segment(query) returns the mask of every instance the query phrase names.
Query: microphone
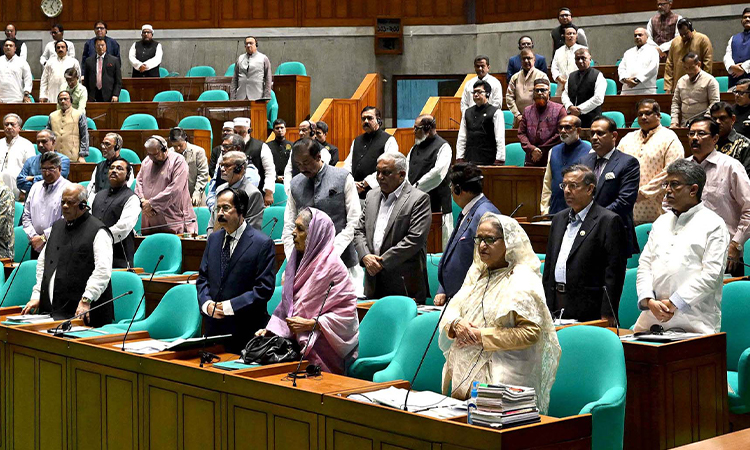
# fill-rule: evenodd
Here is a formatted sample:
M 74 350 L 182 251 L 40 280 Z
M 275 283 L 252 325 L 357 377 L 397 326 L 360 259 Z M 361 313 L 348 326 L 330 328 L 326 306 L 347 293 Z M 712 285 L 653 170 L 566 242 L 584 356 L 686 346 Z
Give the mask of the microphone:
M 508 216 L 512 218 L 517 212 L 524 204 L 525 203 L 519 203 L 517 206 L 510 215 L 511 216 Z
M 18 269 L 14 271 L 13 275 L 10 280 L 8 284 L 8 287 L 1 301 L 0 302 L 0 306 L 1 308 L 4 303 L 6 299 L 12 285 L 17 275 L 20 270 L 20 264 L 22 263 L 19 263 Z M 31 247 L 30 243 L 29 242 L 22 256 L 21 261 L 23 261 L 28 251 Z
M 174 225 L 185 225 L 187 224 L 196 222 L 196 219 L 191 219 L 189 220 L 178 221 L 174 222 L 168 223 L 141 228 L 141 232 L 145 230 L 149 230 L 153 229 L 162 228 Z
M 283 41 L 282 50 L 280 60 L 279 58 L 280 63 L 283 63 L 284 61 L 283 56 L 284 58 L 285 48 L 286 41 Z
M 732 258 L 728 258 L 729 261 L 735 262 L 744 266 L 750 268 L 750 265 L 745 263 L 742 261 L 738 259 Z M 2 305 L 1 301 L 0 303 L 0 307 Z
M 126 271 L 129 272 L 135 273 L 134 269 L 130 266 L 130 264 L 128 256 L 124 246 L 122 237 L 118 234 L 118 236 L 120 239 L 121 249 L 122 247 L 124 257 L 126 262 Z
M 237 62 L 238 58 L 239 51 L 240 39 L 238 39 L 237 42 L 236 46 L 235 59 L 234 58 L 235 63 Z
M 404 287 L 405 294 L 408 298 L 409 296 L 408 289 L 406 284 L 405 279 L 403 275 L 400 275 L 403 287 Z
M 279 220 L 275 217 L 274 216 L 271 220 L 261 227 L 261 231 L 265 228 L 270 224 L 273 223 L 273 225 L 269 233 L 269 237 L 272 236 L 275 227 Z
M 538 221 L 551 220 L 553 216 L 552 214 L 541 214 L 543 215 L 532 216 L 531 219 L 532 223 L 534 221 Z
M 293 387 L 297 387 L 296 380 L 299 376 L 299 370 L 307 349 L 313 339 L 318 323 L 320 315 L 322 315 L 323 308 L 332 288 L 334 285 L 334 281 L 331 281 L 327 290 L 325 296 L 315 320 L 314 324 L 304 348 L 303 347 L 298 365 L 295 371 L 288 375 L 293 378 Z
M 189 72 L 192 67 L 196 50 L 197 48 L 197 42 L 194 46 L 194 50 L 193 51 L 188 69 L 186 72 L 186 75 L 188 71 Z M 191 89 L 193 78 L 191 75 L 190 79 L 189 84 L 186 101 L 190 100 Z
M 207 337 L 204 326 L 203 343 L 202 350 L 198 353 L 200 358 L 200 367 L 203 368 L 205 363 L 206 365 L 220 358 L 216 354 L 209 352 L 205 350 L 206 347 Z M 214 302 L 214 308 L 210 316 L 213 320 L 215 312 L 217 308 L 217 302 Z
M 91 312 L 116 300 L 125 296 L 133 294 L 132 289 L 111 299 L 103 302 L 90 309 L 85 312 L 76 315 L 58 325 L 54 330 L 53 333 L 54 336 L 59 336 L 70 330 L 72 326 L 72 321 Z M 86 322 L 85 318 L 83 322 Z
M 123 338 L 122 346 L 121 350 L 125 352 L 125 346 L 126 340 L 135 318 L 139 310 L 141 305 L 145 298 L 146 292 L 144 288 L 144 292 L 132 317 L 125 334 Z M 159 265 L 164 258 L 164 254 L 161 254 L 155 266 L 154 270 L 149 279 L 149 282 L 151 282 L 154 276 L 157 271 Z
M 103 113 L 99 115 L 92 118 L 91 117 L 92 121 L 93 121 L 97 120 L 107 115 L 106 111 L 105 113 Z
M 608 294 L 608 291 L 606 285 L 603 287 L 608 303 L 609 306 L 614 318 L 616 327 L 616 332 L 619 338 L 619 322 L 617 318 L 617 315 L 614 310 L 613 305 L 610 298 Z
M 461 123 L 457 121 L 451 117 L 449 117 L 449 120 L 453 122 L 459 126 L 460 127 Z

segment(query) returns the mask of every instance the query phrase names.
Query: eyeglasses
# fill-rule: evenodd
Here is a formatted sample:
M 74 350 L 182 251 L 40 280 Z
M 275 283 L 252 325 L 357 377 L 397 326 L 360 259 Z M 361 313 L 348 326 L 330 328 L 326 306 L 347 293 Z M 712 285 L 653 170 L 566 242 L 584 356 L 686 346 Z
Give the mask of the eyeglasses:
M 57 167 L 46 167 L 48 168 L 42 167 L 41 170 L 43 172 L 53 172 L 59 168 Z
M 479 236 L 475 236 L 473 239 L 476 245 L 480 245 L 483 242 L 488 245 L 492 245 L 498 241 L 504 240 L 503 239 L 503 237 Z
M 223 213 L 227 213 L 235 208 L 231 205 L 227 205 L 219 206 L 217 205 L 216 209 L 221 212 Z
M 107 28 L 100 26 L 93 28 L 96 30 L 104 30 Z
M 38 145 L 43 145 L 45 144 L 50 140 L 46 139 L 37 139 L 37 141 L 36 141 Z
M 115 146 L 112 144 L 107 142 L 103 142 L 99 145 L 103 148 L 109 148 Z
M 695 136 L 702 138 L 710 135 L 710 133 L 702 130 L 689 130 L 687 134 L 688 137 L 697 137 Z
M 571 125 L 560 125 L 556 128 L 561 131 L 568 131 L 573 130 L 574 127 Z
M 231 144 L 222 144 L 221 147 L 226 150 L 230 150 L 235 147 Z
M 473 96 L 480 96 L 487 93 L 485 92 L 487 91 L 474 91 L 472 92 Z
M 428 125 L 423 125 L 419 126 L 414 126 L 414 131 L 425 130 L 426 132 L 429 128 L 429 126 Z
M 381 170 L 376 170 L 377 175 L 385 177 L 387 177 L 391 176 L 394 172 L 390 170 L 385 170 L 379 171 Z
M 750 92 L 750 91 L 742 91 L 736 90 L 733 92 L 735 96 L 745 96 L 749 94 Z
M 536 89 L 536 88 L 532 90 L 534 91 L 532 92 L 537 93 L 545 93 L 549 92 L 549 89 L 545 88 Z
M 665 189 L 670 188 L 670 190 L 677 190 L 679 187 L 687 185 L 687 183 L 684 183 L 676 181 L 672 181 L 670 182 L 662 182 L 661 185 L 662 189 Z
M 577 183 L 573 182 L 569 183 L 567 182 L 563 182 L 559 184 L 559 188 L 564 191 L 566 187 L 571 189 L 572 190 L 576 190 L 582 186 L 582 184 Z

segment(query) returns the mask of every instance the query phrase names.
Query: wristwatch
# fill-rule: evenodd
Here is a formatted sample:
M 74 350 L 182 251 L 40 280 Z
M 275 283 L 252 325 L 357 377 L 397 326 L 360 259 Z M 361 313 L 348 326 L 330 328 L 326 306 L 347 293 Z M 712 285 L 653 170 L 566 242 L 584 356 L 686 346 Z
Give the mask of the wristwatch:
M 730 244 L 731 247 L 735 248 L 738 252 L 742 253 L 743 247 L 742 245 L 734 241 L 731 241 Z
M 85 303 L 90 305 L 92 302 L 92 300 L 86 297 L 82 297 L 81 300 L 81 302 Z

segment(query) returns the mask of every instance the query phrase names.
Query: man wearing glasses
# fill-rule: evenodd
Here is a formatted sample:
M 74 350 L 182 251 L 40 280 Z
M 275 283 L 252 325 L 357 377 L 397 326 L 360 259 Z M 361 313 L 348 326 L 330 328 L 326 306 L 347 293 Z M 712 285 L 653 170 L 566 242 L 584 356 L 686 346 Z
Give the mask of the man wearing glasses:
M 91 179 L 87 188 L 88 197 L 93 204 L 93 196 L 99 192 L 110 188 L 110 178 L 109 169 L 113 161 L 120 158 L 120 153 L 123 143 L 123 139 L 118 133 L 107 133 L 103 139 L 100 146 L 104 160 L 98 163 L 94 169 Z M 134 176 L 131 169 L 127 175 L 125 183 L 127 186 L 131 186 Z
M 146 24 L 142 26 L 141 41 L 136 41 L 131 47 L 129 53 L 129 60 L 133 68 L 132 77 L 159 77 L 159 67 L 162 61 L 163 52 L 161 44 L 157 41 L 153 40 L 154 31 L 152 25 Z
M 16 180 L 16 184 L 20 192 L 19 201 L 23 201 L 34 183 L 42 180 L 41 159 L 42 155 L 49 152 L 55 152 L 56 136 L 54 132 L 48 129 L 38 131 L 36 139 L 37 147 L 40 154 L 28 158 L 24 164 L 22 169 Z M 58 153 L 60 159 L 61 171 L 61 176 L 66 179 L 69 173 L 70 163 L 69 158 L 62 154 Z
M 81 66 L 85 66 L 85 62 L 88 57 L 96 55 L 96 40 L 100 38 L 104 39 L 106 44 L 106 53 L 113 56 L 119 61 L 120 59 L 120 47 L 118 42 L 114 39 L 107 36 L 108 29 L 106 22 L 99 21 L 94 24 L 95 36 L 87 41 L 84 45 L 81 63 Z
M 467 109 L 463 114 L 457 140 L 456 158 L 457 162 L 471 162 L 478 165 L 503 165 L 505 161 L 505 131 L 504 116 L 501 109 L 490 104 L 490 99 L 493 89 L 487 81 L 481 80 L 474 83 L 473 94 L 475 105 Z
M 60 24 L 56 24 L 51 28 L 50 35 L 52 36 L 53 40 L 47 43 L 40 58 L 40 64 L 44 67 L 49 59 L 55 57 L 56 53 L 56 46 L 57 42 L 64 41 L 67 45 L 67 56 L 75 59 L 75 49 L 73 42 L 63 39 L 64 35 L 64 27 Z
M 524 165 L 531 166 L 544 167 L 547 163 L 549 150 L 554 146 L 560 143 L 560 136 L 558 132 L 558 122 L 568 114 L 560 103 L 550 102 L 550 82 L 545 78 L 541 78 L 534 81 L 533 93 L 532 97 L 534 104 L 527 106 L 523 111 L 518 130 L 518 138 L 526 155 Z
M 219 175 L 224 182 L 216 188 L 215 196 L 217 197 L 223 191 L 231 188 L 236 190 L 245 192 L 248 197 L 248 203 L 247 210 L 244 216 L 245 221 L 255 229 L 260 230 L 262 226 L 262 222 L 264 206 L 263 196 L 247 174 L 248 161 L 246 155 L 241 151 L 228 151 L 222 158 L 218 165 Z M 216 229 L 221 227 L 216 225 L 217 213 L 218 213 L 216 205 L 210 209 L 210 216 L 207 228 L 207 235 L 209 235 Z
M 734 129 L 743 136 L 750 138 L 750 79 L 744 79 L 737 82 L 737 84 L 734 89 L 734 96 L 735 100 L 734 111 L 736 118 Z
M 719 138 L 716 147 L 718 151 L 735 159 L 742 163 L 749 175 L 750 173 L 750 139 L 738 133 L 734 128 L 736 121 L 736 117 L 733 108 L 729 103 L 721 101 L 711 106 L 710 110 L 711 116 L 720 126 Z
M 581 122 L 579 117 L 569 115 L 560 120 L 557 128 L 562 142 L 551 149 L 546 167 L 540 206 L 541 214 L 555 214 L 566 208 L 562 189 L 558 188 L 562 180 L 563 170 L 573 165 L 591 151 L 591 145 L 580 140 Z

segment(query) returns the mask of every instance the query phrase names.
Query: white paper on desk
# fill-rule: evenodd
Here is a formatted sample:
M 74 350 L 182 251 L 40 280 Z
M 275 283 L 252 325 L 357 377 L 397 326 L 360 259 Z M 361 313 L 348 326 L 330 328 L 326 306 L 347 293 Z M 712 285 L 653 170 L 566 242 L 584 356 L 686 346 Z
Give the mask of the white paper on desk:
M 579 323 L 576 319 L 554 319 L 553 324 L 553 326 L 560 326 L 571 325 Z
M 445 306 L 427 305 L 419 305 L 418 304 L 417 309 L 420 314 L 425 313 L 437 311 L 442 311 L 444 307 Z
M 24 315 L 7 316 L 6 319 L 8 321 L 22 323 L 34 324 L 39 323 L 53 322 L 54 320 L 50 315 L 46 314 L 28 314 Z
M 644 335 L 640 335 L 637 339 L 646 341 L 657 342 L 672 342 L 690 339 L 704 336 L 705 335 L 700 333 L 678 332 L 673 332 L 666 331 L 663 335 L 648 334 Z
M 108 334 L 103 331 L 96 330 L 92 328 L 84 326 L 74 326 L 69 329 L 70 330 L 64 331 L 60 329 L 52 328 L 47 330 L 48 333 L 53 334 L 62 333 L 60 334 L 69 333 L 87 331 L 96 332 L 94 333 Z
M 153 339 L 144 341 L 125 343 L 125 350 L 132 353 L 141 354 L 150 354 L 162 352 L 170 345 L 170 343 L 158 340 Z M 113 344 L 113 347 L 122 348 L 122 343 Z
M 428 391 L 412 391 L 409 395 L 408 409 L 412 412 L 426 413 L 426 411 L 435 408 L 450 410 L 444 413 L 449 415 L 452 410 L 453 414 L 444 417 L 452 417 L 465 414 L 466 410 L 465 406 L 465 402 Z M 349 395 L 350 399 L 370 401 L 374 403 L 399 409 L 403 409 L 407 390 L 391 386 L 385 389 L 358 394 Z

